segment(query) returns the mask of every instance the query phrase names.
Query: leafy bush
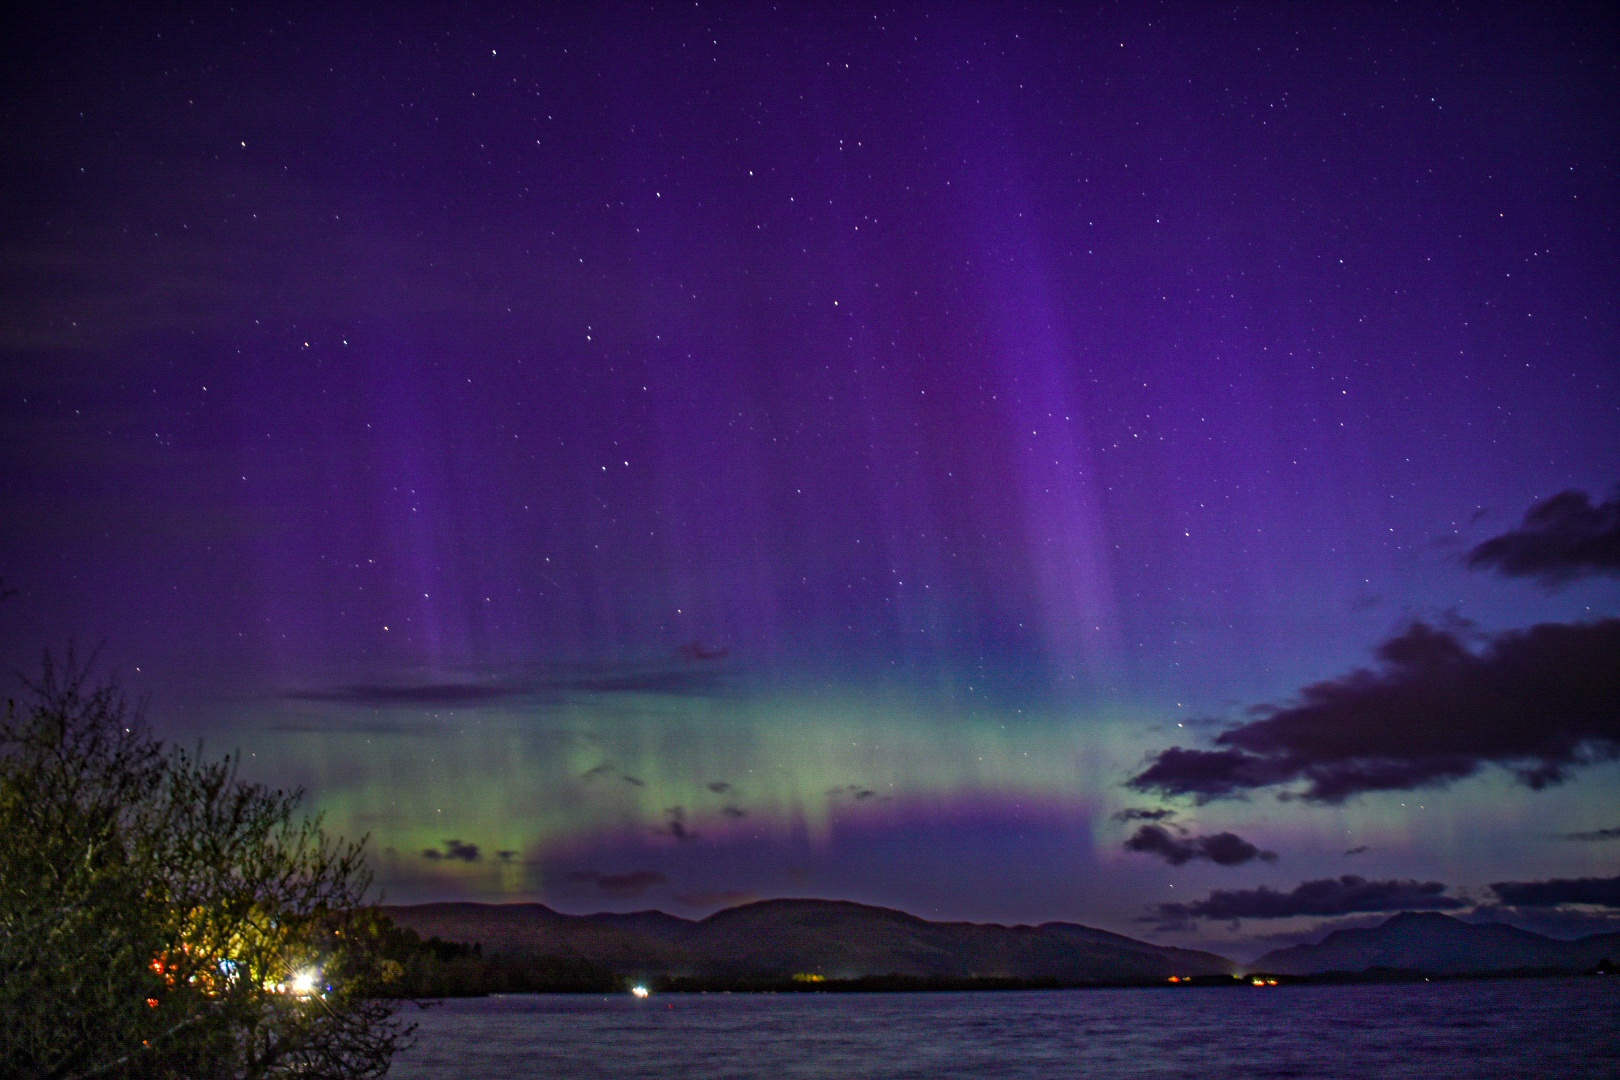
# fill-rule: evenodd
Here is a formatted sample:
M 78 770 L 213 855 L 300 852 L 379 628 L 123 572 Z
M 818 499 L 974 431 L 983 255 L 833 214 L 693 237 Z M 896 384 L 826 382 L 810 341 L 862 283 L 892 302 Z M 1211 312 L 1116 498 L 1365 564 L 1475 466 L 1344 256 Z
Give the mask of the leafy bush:
M 157 743 L 112 683 L 93 685 L 71 654 L 61 666 L 48 659 L 27 703 L 8 702 L 0 731 L 0 1072 L 7 1077 L 379 1077 L 411 1034 L 384 996 L 404 969 L 385 955 L 388 922 L 362 903 L 370 883 L 360 845 L 332 840 L 297 810 L 301 796 L 241 781 L 233 757 L 211 762 Z

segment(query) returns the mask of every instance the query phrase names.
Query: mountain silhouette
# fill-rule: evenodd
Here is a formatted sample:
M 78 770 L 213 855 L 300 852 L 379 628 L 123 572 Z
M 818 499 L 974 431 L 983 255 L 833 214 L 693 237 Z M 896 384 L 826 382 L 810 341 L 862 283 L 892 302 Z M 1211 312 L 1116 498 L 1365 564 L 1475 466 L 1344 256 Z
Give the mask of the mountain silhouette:
M 1620 958 L 1620 933 L 1597 934 L 1567 942 L 1506 925 L 1468 923 L 1437 912 L 1403 912 L 1372 928 L 1336 930 L 1317 943 L 1294 946 L 1269 952 L 1248 966 L 1256 971 L 1295 975 L 1392 969 L 1443 974 L 1479 973 L 1525 969 L 1582 971 L 1594 968 L 1605 958 Z
M 1210 953 L 1164 947 L 1081 925 L 1055 922 L 1034 926 L 929 921 L 896 910 L 842 901 L 778 898 L 724 909 L 702 920 L 687 920 L 658 911 L 571 916 L 538 904 L 435 903 L 382 908 L 391 919 L 423 936 L 480 944 L 486 953 L 517 952 L 576 958 L 623 975 L 747 979 L 818 975 L 829 980 L 894 975 L 918 978 L 1046 980 L 1069 983 L 1163 979 L 1169 976 L 1219 975 L 1234 971 L 1233 962 Z

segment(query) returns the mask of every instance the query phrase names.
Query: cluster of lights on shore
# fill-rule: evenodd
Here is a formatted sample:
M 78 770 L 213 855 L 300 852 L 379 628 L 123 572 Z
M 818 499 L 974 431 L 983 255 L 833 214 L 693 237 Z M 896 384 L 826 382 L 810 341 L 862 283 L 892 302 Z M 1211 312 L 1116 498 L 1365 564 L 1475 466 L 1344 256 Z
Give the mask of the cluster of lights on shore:
M 262 984 L 264 990 L 300 998 L 321 996 L 321 984 L 322 972 L 318 966 L 310 966 L 294 971 L 282 982 L 267 981 Z M 161 953 L 152 959 L 149 965 L 152 971 L 163 977 L 170 987 L 176 984 L 175 966 Z M 221 980 L 227 984 L 235 981 L 239 973 L 239 967 L 236 961 L 226 958 L 218 961 L 217 968 Z M 158 998 L 150 997 L 145 1000 L 150 1008 L 158 1008 L 161 1003 Z M 193 974 L 188 981 L 193 984 L 198 983 L 198 975 Z M 214 989 L 219 989 L 217 982 Z
M 277 991 L 299 997 L 316 996 L 319 992 L 321 971 L 315 968 L 305 968 L 291 975 L 288 980 L 274 987 Z M 650 990 L 646 985 L 637 983 L 630 988 L 630 994 L 637 999 L 644 999 L 650 996 Z M 1249 980 L 1254 987 L 1276 987 L 1280 982 L 1274 978 L 1254 977 Z M 1170 976 L 1167 981 L 1173 984 L 1192 984 L 1194 980 L 1189 976 Z M 822 981 L 820 976 L 814 981 Z
M 1279 985 L 1279 979 L 1256 976 L 1249 979 L 1250 984 L 1256 987 L 1275 987 Z M 1171 976 L 1166 980 L 1172 984 L 1179 984 L 1194 985 L 1194 980 L 1192 976 Z
M 321 972 L 315 967 L 303 969 L 294 973 L 284 982 L 275 987 L 277 991 L 299 997 L 311 997 L 319 994 Z

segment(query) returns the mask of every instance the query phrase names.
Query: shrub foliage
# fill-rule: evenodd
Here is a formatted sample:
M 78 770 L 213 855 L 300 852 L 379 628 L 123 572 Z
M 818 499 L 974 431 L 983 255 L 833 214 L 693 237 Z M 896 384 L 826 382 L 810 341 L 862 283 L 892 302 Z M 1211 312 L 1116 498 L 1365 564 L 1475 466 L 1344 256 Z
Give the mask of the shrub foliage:
M 232 756 L 214 762 L 156 742 L 113 683 L 94 684 L 70 653 L 62 664 L 47 659 L 26 700 L 8 702 L 0 727 L 0 1074 L 22 1078 L 269 1077 L 370 1077 L 385 1074 L 391 1057 L 411 1036 L 388 998 L 402 968 L 386 956 L 390 927 L 364 902 L 369 883 L 361 845 L 331 840 L 315 820 L 298 814 L 300 795 L 244 782 Z

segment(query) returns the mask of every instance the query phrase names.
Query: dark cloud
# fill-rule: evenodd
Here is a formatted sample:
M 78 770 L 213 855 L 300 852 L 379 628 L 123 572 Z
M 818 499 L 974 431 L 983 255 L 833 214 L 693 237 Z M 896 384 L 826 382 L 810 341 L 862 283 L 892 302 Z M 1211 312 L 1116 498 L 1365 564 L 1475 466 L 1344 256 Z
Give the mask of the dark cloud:
M 642 693 L 695 694 L 712 692 L 721 686 L 721 672 L 706 668 L 627 667 L 611 670 L 556 674 L 537 679 L 521 679 L 496 683 L 384 683 L 345 685 L 282 693 L 285 700 L 341 704 L 364 707 L 411 706 L 463 707 L 550 693 Z
M 581 774 L 580 779 L 586 782 L 590 782 L 600 777 L 606 776 L 614 772 L 616 767 L 611 763 L 601 763 Z M 637 787 L 645 787 L 645 781 L 630 774 L 619 774 L 618 779 L 627 784 Z
M 1577 904 L 1616 908 L 1620 908 L 1620 876 L 1605 878 L 1555 879 L 1541 881 L 1491 883 L 1490 888 L 1507 905 L 1523 907 L 1550 907 L 1565 904 Z
M 722 808 L 722 814 L 729 818 L 738 819 L 742 818 L 746 816 L 746 811 L 739 807 L 734 805 L 727 805 Z
M 480 857 L 480 850 L 478 845 L 470 843 L 464 843 L 458 840 L 451 839 L 444 842 L 445 854 L 446 858 L 470 862 L 477 861 Z
M 679 842 L 692 841 L 699 839 L 699 835 L 694 831 L 688 828 L 685 822 L 685 811 L 682 806 L 670 807 L 666 812 L 669 817 L 665 830 Z
M 1370 849 L 1368 845 L 1360 845 L 1347 849 L 1344 853 L 1345 856 L 1351 856 L 1361 854 L 1366 852 Z
M 509 862 L 516 857 L 517 852 L 512 850 L 501 850 L 496 853 L 498 858 L 505 862 Z
M 1277 859 L 1276 853 L 1261 850 L 1253 844 L 1230 832 L 1201 836 L 1177 836 L 1161 825 L 1142 825 L 1124 844 L 1126 850 L 1158 856 L 1175 867 L 1194 860 L 1207 860 L 1223 866 L 1241 865 L 1256 859 L 1271 862 Z
M 677 651 L 678 658 L 688 662 L 712 662 L 726 659 L 729 655 L 729 649 L 725 647 L 711 647 L 705 646 L 699 642 L 694 641 L 681 645 Z
M 487 703 L 524 692 L 510 687 L 466 683 L 400 684 L 398 685 L 379 684 L 355 685 L 282 694 L 287 700 L 348 704 L 361 706 L 419 705 L 430 706 L 464 706 Z
M 573 872 L 568 876 L 576 882 L 594 884 L 602 893 L 617 897 L 639 897 L 650 887 L 667 883 L 667 876 L 660 872 L 649 870 L 638 870 L 620 874 L 605 874 L 587 870 Z
M 1336 804 L 1357 793 L 1443 784 L 1472 775 L 1489 762 L 1511 768 L 1523 784 L 1535 789 L 1561 782 L 1573 767 L 1620 757 L 1620 619 L 1577 624 L 1544 624 L 1491 637 L 1480 651 L 1470 651 L 1458 633 L 1419 622 L 1379 647 L 1380 670 L 1361 670 L 1304 688 L 1294 706 L 1261 706 L 1258 718 L 1215 737 L 1216 750 L 1172 748 L 1162 752 L 1128 786 L 1165 795 L 1192 795 L 1200 801 L 1238 795 L 1252 789 L 1303 781 L 1305 799 Z
M 726 794 L 733 790 L 732 785 L 727 782 L 721 781 L 707 783 L 707 789 L 712 792 L 718 794 Z
M 1620 495 L 1594 506 L 1585 492 L 1568 489 L 1530 507 L 1520 527 L 1479 544 L 1470 551 L 1466 560 L 1468 567 L 1490 569 L 1509 577 L 1536 577 L 1551 585 L 1583 575 L 1620 573 Z
M 427 859 L 436 860 L 444 859 L 468 862 L 477 862 L 482 855 L 478 844 L 466 843 L 456 839 L 448 839 L 443 842 L 444 850 L 426 849 L 422 852 L 422 856 Z
M 304 734 L 329 734 L 339 729 L 346 734 L 379 735 L 418 735 L 422 731 L 419 719 L 400 720 L 369 712 L 360 716 L 308 715 L 289 720 L 271 722 L 266 726 L 269 731 Z
M 1561 835 L 1562 839 L 1574 841 L 1595 842 L 1600 842 L 1620 839 L 1620 826 L 1587 831 L 1566 833 Z
M 651 670 L 547 679 L 536 685 L 538 690 L 606 693 L 638 693 L 701 694 L 716 691 L 724 681 L 718 671 L 706 669 L 691 670 Z
M 1165 820 L 1176 816 L 1177 810 L 1161 808 L 1152 809 L 1140 808 L 1127 808 L 1112 815 L 1113 820 L 1124 822 L 1140 820 L 1151 821 Z
M 865 800 L 875 797 L 876 792 L 857 784 L 849 784 L 835 787 L 828 790 L 828 795 L 832 796 L 841 795 L 847 795 L 857 800 Z
M 1214 920 L 1273 919 L 1300 916 L 1336 916 L 1366 912 L 1384 912 L 1408 910 L 1453 910 L 1465 906 L 1464 901 L 1445 895 L 1444 883 L 1409 880 L 1369 881 L 1354 875 L 1308 881 L 1285 893 L 1264 886 L 1247 890 L 1212 890 L 1205 900 L 1188 903 L 1157 904 L 1157 918 L 1172 923 L 1202 918 Z

